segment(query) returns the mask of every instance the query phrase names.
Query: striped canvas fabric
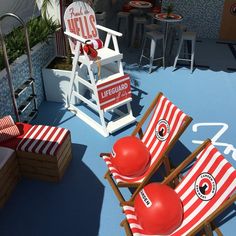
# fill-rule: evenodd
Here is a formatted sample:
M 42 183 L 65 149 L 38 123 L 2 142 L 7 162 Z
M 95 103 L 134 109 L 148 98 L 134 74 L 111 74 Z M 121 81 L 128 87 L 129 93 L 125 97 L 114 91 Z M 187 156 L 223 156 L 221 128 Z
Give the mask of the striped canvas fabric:
M 29 130 L 32 126 L 31 124 L 20 122 L 16 122 L 15 125 L 16 125 L 18 129 L 20 134 L 13 138 L 7 140 L 3 142 L 1 142 L 1 146 L 9 148 L 16 150 L 17 147 L 19 143 L 24 136 Z
M 18 136 L 19 135 L 20 135 L 19 129 L 18 129 L 16 125 L 14 125 L 9 127 L 8 127 L 0 130 L 0 143 L 14 138 Z
M 7 128 L 11 126 L 15 125 L 13 120 L 11 116 L 9 115 L 7 116 L 6 116 L 0 119 L 0 130 Z
M 9 115 L 0 119 L 0 142 L 4 142 L 8 140 L 12 139 L 16 137 L 21 134 L 20 133 L 19 130 L 15 124 L 11 116 Z
M 60 146 L 63 142 L 69 133 L 69 130 L 63 128 L 57 127 L 48 126 L 40 125 L 34 125 L 26 134 L 21 141 L 17 147 L 17 150 L 20 151 L 33 152 L 31 153 L 43 154 L 52 156 L 56 156 L 56 154 Z
M 175 190 L 179 196 L 183 204 L 184 213 L 182 225 L 174 232 L 170 235 L 179 236 L 187 235 L 198 223 L 203 221 L 213 212 L 226 200 L 227 200 L 236 189 L 236 171 L 233 167 L 220 153 L 212 144 L 209 144 L 199 155 L 197 160 L 194 165 L 186 175 L 182 182 L 177 187 Z M 139 224 L 136 217 L 134 208 L 129 206 L 124 206 L 124 211 L 134 236 L 146 236 L 145 232 Z
M 134 177 L 129 177 L 119 174 L 118 170 L 112 165 L 111 158 L 110 156 L 104 156 L 103 158 L 112 174 L 117 182 L 117 183 L 121 182 L 132 183 L 138 183 L 142 182 L 145 177 L 150 173 L 151 169 L 163 155 L 167 149 L 169 144 L 178 132 L 183 124 L 187 115 L 184 113 L 176 106 L 164 96 L 162 95 L 153 113 L 152 117 L 144 135 L 142 139 L 143 142 L 146 146 L 150 152 L 151 156 L 151 162 L 149 167 L 146 171 L 142 176 Z

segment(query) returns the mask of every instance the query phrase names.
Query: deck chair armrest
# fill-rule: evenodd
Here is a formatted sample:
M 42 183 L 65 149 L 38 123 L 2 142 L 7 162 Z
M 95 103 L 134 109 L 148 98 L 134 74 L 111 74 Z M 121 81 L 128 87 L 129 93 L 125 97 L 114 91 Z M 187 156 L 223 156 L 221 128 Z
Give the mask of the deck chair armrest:
M 172 183 L 178 176 L 184 168 L 188 166 L 193 160 L 211 141 L 210 139 L 206 139 L 203 143 L 188 156 L 175 170 L 162 181 L 163 184 L 167 184 L 167 185 Z
M 122 35 L 123 34 L 117 31 L 113 30 L 112 30 L 103 26 L 99 25 L 96 25 L 97 29 L 99 29 L 108 33 L 115 36 L 121 37 Z
M 107 156 L 111 155 L 109 154 L 111 153 L 100 153 L 100 157 Z
M 142 139 L 143 135 L 142 125 L 141 127 L 139 123 L 136 123 L 136 126 L 131 135 L 132 136 L 136 136 L 138 134 L 140 139 Z
M 80 42 L 84 44 L 87 43 L 85 42 L 89 40 L 85 39 L 84 38 L 73 33 L 68 31 L 63 32 L 68 36 L 74 39 L 75 39 Z
M 119 204 L 122 206 L 122 207 L 126 205 L 127 206 L 135 207 L 134 206 L 134 202 L 132 201 L 125 201 Z
M 124 227 L 126 234 L 126 236 L 133 236 L 133 234 L 132 233 L 128 222 L 127 219 L 124 219 L 120 224 L 121 227 Z

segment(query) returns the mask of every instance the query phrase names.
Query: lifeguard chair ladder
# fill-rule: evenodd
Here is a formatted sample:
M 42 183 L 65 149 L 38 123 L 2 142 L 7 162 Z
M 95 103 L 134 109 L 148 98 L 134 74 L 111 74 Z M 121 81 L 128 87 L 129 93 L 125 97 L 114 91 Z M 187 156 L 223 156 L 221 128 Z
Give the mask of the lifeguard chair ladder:
M 69 110 L 73 112 L 81 119 L 105 137 L 130 124 L 135 121 L 135 117 L 133 116 L 130 102 L 132 101 L 130 83 L 130 79 L 128 75 L 124 74 L 122 62 L 123 55 L 119 52 L 119 48 L 117 40 L 117 36 L 119 37 L 123 35 L 118 32 L 96 24 L 96 20 L 94 12 L 90 6 L 83 2 L 77 1 L 69 6 L 66 11 L 64 17 L 66 28 L 65 34 L 69 35 L 69 40 L 72 52 L 74 54 L 73 63 L 67 98 L 67 106 Z M 103 47 L 97 50 L 98 54 L 96 58 L 92 59 L 86 52 L 81 53 L 81 49 L 89 40 L 98 38 L 98 31 L 92 37 L 88 37 L 86 34 L 82 37 L 76 34 L 75 35 L 76 29 L 71 26 L 73 21 L 79 22 L 81 18 L 87 20 L 85 27 L 89 28 L 88 25 L 89 19 L 93 19 L 94 26 L 92 22 L 91 30 L 97 29 L 105 31 L 107 34 L 104 45 Z M 91 109 L 97 113 L 97 118 L 92 115 L 89 115 L 84 111 L 85 106 L 91 110 Z M 89 94 L 84 94 L 81 88 L 86 88 L 89 92 Z M 112 39 L 114 49 L 109 48 Z M 81 107 L 81 100 L 86 105 Z M 79 104 L 73 104 L 76 99 Z M 108 118 L 109 112 L 112 116 Z M 72 10 L 74 14 L 71 14 Z M 84 31 L 81 28 L 79 30 Z

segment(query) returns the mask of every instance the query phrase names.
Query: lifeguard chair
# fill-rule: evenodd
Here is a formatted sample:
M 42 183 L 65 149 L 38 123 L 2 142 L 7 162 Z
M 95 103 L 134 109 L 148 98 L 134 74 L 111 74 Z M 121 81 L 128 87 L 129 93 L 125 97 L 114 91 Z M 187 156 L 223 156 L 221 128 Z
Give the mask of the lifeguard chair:
M 69 36 L 70 47 L 73 54 L 73 64 L 67 98 L 67 107 L 85 122 L 101 134 L 106 137 L 110 134 L 130 124 L 135 121 L 132 111 L 130 102 L 132 101 L 129 75 L 124 74 L 122 63 L 123 55 L 120 53 L 117 38 L 123 35 L 118 32 L 96 24 L 96 18 L 93 9 L 86 3 L 82 1 L 77 1 L 68 6 L 65 12 L 64 18 L 66 29 L 65 34 Z M 107 35 L 104 44 L 99 40 L 98 30 L 105 31 Z M 88 47 L 96 50 L 97 56 L 91 54 L 84 48 Z M 72 103 L 72 98 L 78 99 L 76 104 Z M 86 94 L 83 89 L 87 90 Z M 96 115 L 93 114 L 95 110 Z M 113 42 L 113 47 L 111 48 Z

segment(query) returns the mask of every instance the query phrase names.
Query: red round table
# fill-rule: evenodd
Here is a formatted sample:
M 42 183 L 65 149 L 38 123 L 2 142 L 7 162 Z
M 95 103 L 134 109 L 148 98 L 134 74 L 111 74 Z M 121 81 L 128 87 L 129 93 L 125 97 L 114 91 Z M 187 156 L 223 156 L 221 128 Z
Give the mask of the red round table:
M 173 13 L 169 14 L 169 17 L 167 13 L 157 13 L 159 14 L 155 14 L 154 17 L 156 19 L 160 21 L 169 23 L 178 22 L 183 20 L 183 17 L 181 15 Z
M 145 10 L 146 10 L 152 7 L 152 3 L 151 3 L 147 1 L 130 1 L 129 4 L 130 6 L 138 9 L 140 13 L 140 15 L 143 15 L 144 11 Z
M 129 5 L 136 8 L 140 8 L 144 9 L 147 8 L 151 8 L 152 6 L 153 5 L 149 2 L 145 1 L 131 1 L 130 0 Z

